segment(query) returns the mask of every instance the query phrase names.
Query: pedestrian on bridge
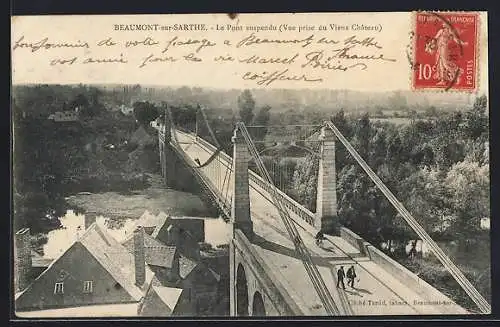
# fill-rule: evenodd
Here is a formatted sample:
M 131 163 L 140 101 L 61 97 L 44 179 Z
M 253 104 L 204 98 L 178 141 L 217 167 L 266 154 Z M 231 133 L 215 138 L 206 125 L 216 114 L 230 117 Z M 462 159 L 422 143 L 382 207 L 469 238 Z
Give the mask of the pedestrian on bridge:
M 345 274 L 343 266 L 341 266 L 339 270 L 338 268 L 337 275 L 337 288 L 339 288 L 339 285 L 342 285 L 342 287 L 345 291 L 345 288 L 344 279 L 346 275 Z
M 416 247 L 417 243 L 417 242 L 415 239 L 411 244 L 411 248 L 408 255 L 409 255 L 410 259 L 412 260 L 416 257 L 417 253 Z
M 357 276 L 353 265 L 351 265 L 347 272 L 348 286 L 351 286 L 354 290 L 354 281 Z
M 318 246 L 321 246 L 323 244 L 323 240 L 325 239 L 323 232 L 321 230 L 316 234 L 315 238 L 317 247 Z

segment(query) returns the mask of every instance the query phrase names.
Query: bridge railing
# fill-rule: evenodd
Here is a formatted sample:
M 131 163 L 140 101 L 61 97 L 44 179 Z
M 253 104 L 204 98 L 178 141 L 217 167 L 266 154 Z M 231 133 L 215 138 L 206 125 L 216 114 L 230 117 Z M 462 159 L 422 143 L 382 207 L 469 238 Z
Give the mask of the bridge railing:
M 278 188 L 264 180 L 261 176 L 251 170 L 249 172 L 249 179 L 261 188 L 270 194 L 273 187 L 277 192 L 278 195 L 283 202 L 286 208 L 305 221 L 312 226 L 314 224 L 314 220 L 315 214 L 309 210 L 305 208 L 299 203 Z M 217 150 L 215 146 L 203 139 L 198 136 L 196 139 L 198 143 L 205 147 L 208 150 L 213 152 Z M 228 164 L 232 164 L 232 158 L 224 152 L 220 152 L 219 154 Z M 196 138 L 191 135 L 184 133 L 191 137 Z
M 193 167 L 188 165 L 190 169 L 192 169 L 195 174 L 198 178 L 198 179 L 203 185 L 205 187 L 216 196 L 216 200 L 220 208 L 224 213 L 225 216 L 229 218 L 231 209 L 231 198 L 227 199 L 222 193 L 214 184 L 211 180 L 199 172 Z M 188 164 L 194 164 L 194 161 L 190 157 L 186 155 L 183 150 L 174 146 L 174 148 L 184 159 Z M 176 134 L 177 133 L 185 134 L 194 139 L 194 137 L 190 134 L 182 131 L 176 130 Z M 227 166 L 224 162 L 223 164 L 227 167 Z M 221 154 L 221 152 L 218 153 Z

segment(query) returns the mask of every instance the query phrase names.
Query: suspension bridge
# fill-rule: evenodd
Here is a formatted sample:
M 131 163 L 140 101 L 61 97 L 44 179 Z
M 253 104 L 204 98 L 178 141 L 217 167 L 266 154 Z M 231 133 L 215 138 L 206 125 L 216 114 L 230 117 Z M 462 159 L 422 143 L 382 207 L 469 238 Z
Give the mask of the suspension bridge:
M 313 144 L 308 150 L 319 158 L 316 209 L 314 213 L 290 198 L 276 182 L 276 173 L 269 170 L 262 158 L 263 150 L 259 143 L 265 142 L 251 132 L 252 128 L 261 129 L 265 126 L 248 127 L 239 121 L 234 128 L 232 155 L 225 154 L 204 112 L 200 107 L 200 112 L 209 135 L 204 138 L 198 135 L 199 125 L 191 129 L 175 125 L 171 111 L 167 110 L 163 119 L 151 123 L 158 131 L 162 174 L 167 184 L 176 178 L 175 167 L 170 164 L 178 158 L 191 172 L 204 192 L 213 202 L 232 227 L 232 238 L 230 244 L 230 312 L 232 316 L 298 316 L 421 315 L 466 314 L 471 313 L 429 284 L 348 229 L 337 224 L 335 148 L 338 144 L 343 145 L 417 235 L 426 242 L 433 253 L 477 306 L 477 313 L 491 313 L 490 305 L 450 259 L 446 255 L 371 169 L 335 126 L 330 122 L 312 126 L 312 132 L 297 134 L 296 142 Z M 340 267 L 346 269 L 355 266 L 357 277 L 355 288 L 337 284 L 337 272 Z M 334 226 L 335 235 L 326 235 L 321 245 L 316 243 L 315 236 L 320 229 L 330 229 Z

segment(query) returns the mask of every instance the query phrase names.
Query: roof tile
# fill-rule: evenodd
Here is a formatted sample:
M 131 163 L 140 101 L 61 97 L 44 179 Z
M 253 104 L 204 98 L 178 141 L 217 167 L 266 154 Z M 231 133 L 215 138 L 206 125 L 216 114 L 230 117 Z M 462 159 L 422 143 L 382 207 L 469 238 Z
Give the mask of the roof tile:
M 198 264 L 198 263 L 182 255 L 180 255 L 179 262 L 179 273 L 180 277 L 184 279 L 185 278 L 189 275 Z
M 146 261 L 147 264 L 152 265 L 169 268 L 171 268 L 173 263 L 176 252 L 176 246 L 168 246 L 160 241 L 145 233 L 144 237 L 144 241 Z M 133 253 L 134 249 L 133 235 L 132 233 L 122 244 L 130 253 Z

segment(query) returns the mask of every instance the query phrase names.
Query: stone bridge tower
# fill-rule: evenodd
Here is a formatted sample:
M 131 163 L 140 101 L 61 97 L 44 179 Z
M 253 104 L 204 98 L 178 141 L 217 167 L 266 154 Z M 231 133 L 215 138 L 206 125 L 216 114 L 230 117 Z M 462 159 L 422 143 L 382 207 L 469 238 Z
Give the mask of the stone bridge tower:
M 170 145 L 171 137 L 171 127 L 170 118 L 167 110 L 165 110 L 163 124 L 160 125 L 159 136 L 159 150 L 160 158 L 161 174 L 163 178 L 165 184 L 169 187 L 174 187 L 175 185 L 176 164 L 175 155 Z
M 335 136 L 332 130 L 328 126 L 324 126 L 321 131 L 320 139 L 321 143 L 320 150 L 320 154 L 317 189 L 316 214 L 314 225 L 315 227 L 327 232 L 332 232 L 337 235 L 339 234 L 339 225 L 337 213 L 336 175 L 335 141 Z
M 248 163 L 251 158 L 247 145 L 241 131 L 236 127 L 232 138 L 233 146 L 233 170 L 234 174 L 231 219 L 234 228 L 241 229 L 250 241 L 252 239 L 253 229 L 253 225 L 251 220 L 249 192 L 249 180 Z

